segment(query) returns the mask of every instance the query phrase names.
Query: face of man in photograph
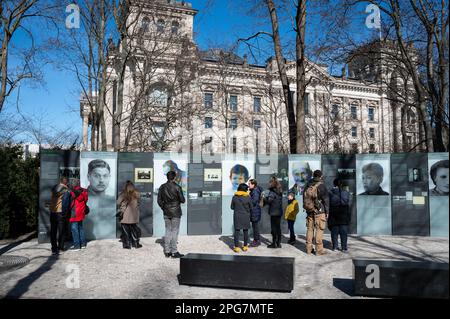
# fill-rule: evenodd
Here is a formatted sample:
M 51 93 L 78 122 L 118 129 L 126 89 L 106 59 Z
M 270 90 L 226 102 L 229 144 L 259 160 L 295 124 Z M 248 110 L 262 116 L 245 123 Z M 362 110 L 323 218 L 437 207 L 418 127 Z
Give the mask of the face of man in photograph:
M 311 177 L 311 172 L 307 164 L 306 163 L 299 166 L 294 167 L 292 172 L 294 179 L 295 183 L 300 187 L 304 188 L 307 183 Z
M 368 170 L 363 173 L 362 176 L 363 188 L 364 186 L 365 191 L 369 193 L 374 192 L 378 190 L 382 181 L 382 177 L 378 176 L 372 172 Z
M 90 188 L 96 192 L 104 192 L 108 186 L 109 185 L 110 177 L 110 173 L 108 169 L 104 167 L 98 167 L 94 169 L 93 169 L 89 175 L 88 173 L 88 179 L 90 184 Z
M 449 169 L 447 168 L 438 168 L 436 172 L 435 185 L 436 183 L 436 190 L 441 193 L 449 193 Z

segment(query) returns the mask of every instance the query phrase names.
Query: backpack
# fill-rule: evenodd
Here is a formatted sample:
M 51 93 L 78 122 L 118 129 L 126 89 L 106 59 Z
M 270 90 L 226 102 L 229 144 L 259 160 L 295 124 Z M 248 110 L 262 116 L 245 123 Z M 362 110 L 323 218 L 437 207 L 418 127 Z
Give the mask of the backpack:
M 320 206 L 321 208 L 320 202 L 318 198 L 318 188 L 321 183 L 315 183 L 308 187 L 307 187 L 304 193 L 303 202 L 303 208 L 308 212 L 316 212 L 320 211 Z

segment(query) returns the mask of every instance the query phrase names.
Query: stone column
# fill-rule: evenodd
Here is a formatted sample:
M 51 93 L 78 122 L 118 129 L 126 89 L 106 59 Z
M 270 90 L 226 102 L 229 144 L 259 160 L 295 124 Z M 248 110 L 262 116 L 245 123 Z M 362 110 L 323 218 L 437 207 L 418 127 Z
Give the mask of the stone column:
M 83 112 L 83 126 L 82 130 L 83 146 L 83 150 L 88 150 L 88 116 L 87 112 Z

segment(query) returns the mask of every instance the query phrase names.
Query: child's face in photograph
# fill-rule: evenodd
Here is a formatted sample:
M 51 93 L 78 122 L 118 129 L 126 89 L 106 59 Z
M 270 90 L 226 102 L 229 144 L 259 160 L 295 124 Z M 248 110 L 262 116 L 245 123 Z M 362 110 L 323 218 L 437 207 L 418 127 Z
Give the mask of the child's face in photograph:
M 245 176 L 242 174 L 236 174 L 232 173 L 230 179 L 233 186 L 233 189 L 237 189 L 239 184 L 247 182 L 245 180 Z
M 383 179 L 369 171 L 367 171 L 362 174 L 362 178 L 363 186 L 366 192 L 373 192 L 377 190 L 380 186 L 382 180 Z

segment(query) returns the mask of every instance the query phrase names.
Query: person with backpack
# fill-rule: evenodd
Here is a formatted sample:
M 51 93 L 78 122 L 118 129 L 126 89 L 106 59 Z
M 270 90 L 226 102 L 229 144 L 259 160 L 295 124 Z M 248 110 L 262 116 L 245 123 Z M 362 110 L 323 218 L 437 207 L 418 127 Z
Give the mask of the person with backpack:
M 250 190 L 250 198 L 253 206 L 251 214 L 251 221 L 253 233 L 253 240 L 250 244 L 250 247 L 258 247 L 261 243 L 260 238 L 259 223 L 261 219 L 261 210 L 264 205 L 263 202 L 263 189 L 257 185 L 257 181 L 254 179 L 249 179 L 248 186 Z
M 306 222 L 307 231 L 306 234 L 306 252 L 309 256 L 313 251 L 313 240 L 315 241 L 316 249 L 316 255 L 323 255 L 327 253 L 323 248 L 323 233 L 325 229 L 328 215 L 329 203 L 328 191 L 323 181 L 323 174 L 319 169 L 313 172 L 313 178 L 306 187 L 303 196 L 303 207 L 307 213 Z
M 285 214 L 284 216 L 288 223 L 288 227 L 290 232 L 290 239 L 288 242 L 289 244 L 294 245 L 296 241 L 296 237 L 294 229 L 294 225 L 295 223 L 296 217 L 299 211 L 299 207 L 298 202 L 295 198 L 295 194 L 296 194 L 294 190 L 290 190 L 288 194 L 288 204 L 285 210 Z
M 83 225 L 83 221 L 85 217 L 89 212 L 89 207 L 87 206 L 88 198 L 88 194 L 86 189 L 80 187 L 79 182 L 77 182 L 76 186 L 73 187 L 71 194 L 70 209 L 70 213 L 71 211 L 69 222 L 71 223 L 71 227 L 73 243 L 73 250 L 77 251 L 86 248 L 86 240 Z
M 138 226 L 140 214 L 139 208 L 139 204 L 140 194 L 137 190 L 134 185 L 131 181 L 127 181 L 122 192 L 118 195 L 117 203 L 119 207 L 120 213 L 119 220 L 121 224 L 122 231 L 122 235 L 121 237 L 124 250 L 125 249 L 131 249 L 131 247 L 137 248 L 141 248 L 140 240 L 141 232 Z
M 283 213 L 282 204 L 282 187 L 276 176 L 272 176 L 270 180 L 270 184 L 268 196 L 264 198 L 264 203 L 270 206 L 268 211 L 270 216 L 271 224 L 272 243 L 267 246 L 269 248 L 281 248 L 281 217 Z
M 242 251 L 248 251 L 248 230 L 250 227 L 250 218 L 252 211 L 252 202 L 249 195 L 248 190 L 248 185 L 244 183 L 240 183 L 238 187 L 237 191 L 234 195 L 231 202 L 231 208 L 234 212 L 233 216 L 234 232 L 234 246 L 233 251 L 237 253 L 241 252 L 241 248 L 240 249 L 239 242 L 240 230 L 243 229 L 244 239 L 244 244 L 242 248 Z
M 343 189 L 342 181 L 339 179 L 335 179 L 333 182 L 334 186 L 329 193 L 329 204 L 330 204 L 328 220 L 328 227 L 331 232 L 332 250 L 335 251 L 338 247 L 338 233 L 341 240 L 341 248 L 343 252 L 347 252 L 347 242 L 348 226 L 350 223 L 351 218 L 350 211 L 350 193 Z
M 68 186 L 67 188 L 68 180 L 66 177 L 61 177 L 60 182 L 52 187 L 51 193 L 50 208 L 49 206 L 50 214 L 50 230 L 51 246 L 52 254 L 57 255 L 61 251 L 65 250 L 64 244 L 65 238 L 65 225 L 66 221 L 67 205 L 63 205 L 63 201 L 65 203 L 70 200 L 68 199 L 70 192 Z

